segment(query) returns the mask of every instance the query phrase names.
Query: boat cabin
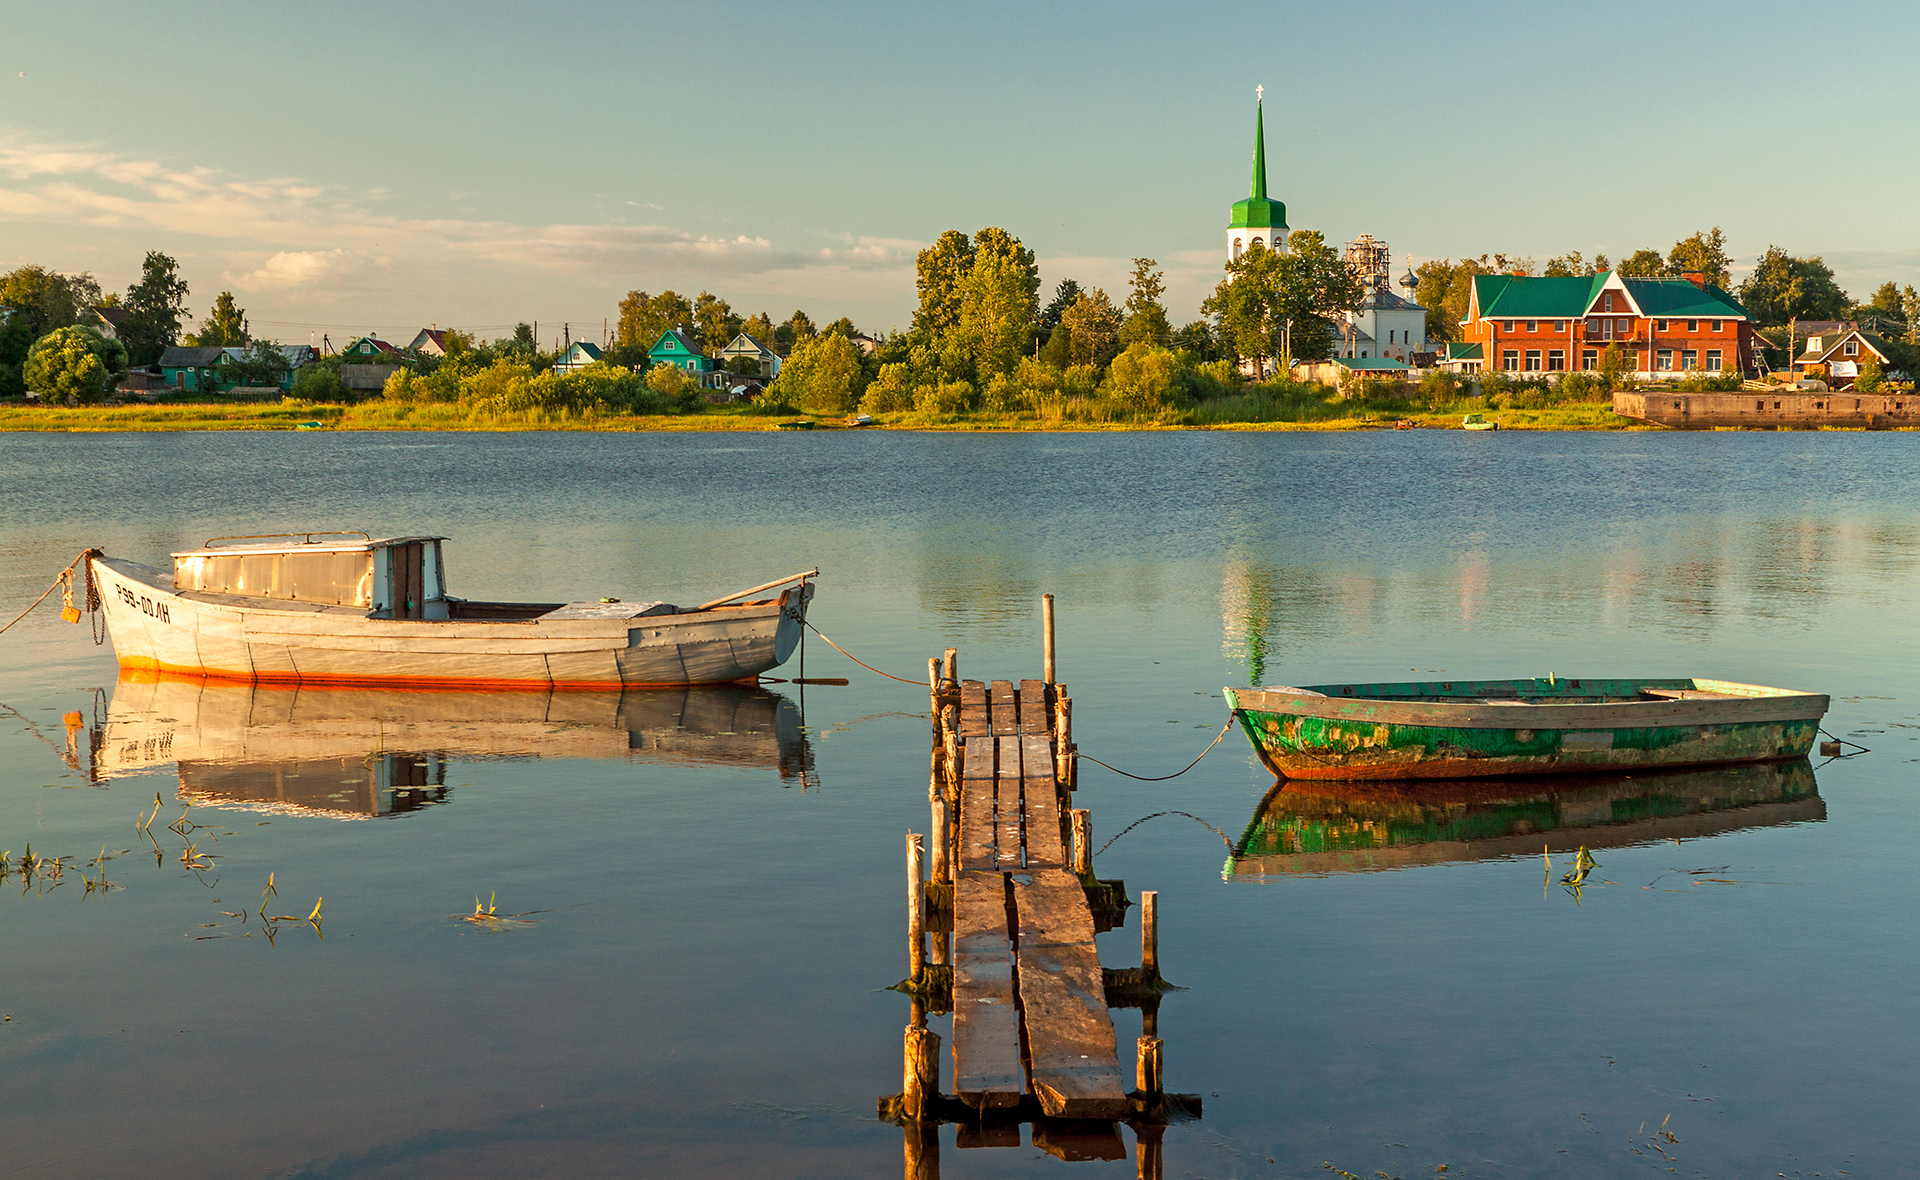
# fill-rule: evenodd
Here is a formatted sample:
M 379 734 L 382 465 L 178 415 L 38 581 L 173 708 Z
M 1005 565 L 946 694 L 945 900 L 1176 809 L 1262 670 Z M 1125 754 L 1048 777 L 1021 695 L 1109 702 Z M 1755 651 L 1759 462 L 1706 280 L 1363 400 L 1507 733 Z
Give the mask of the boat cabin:
M 201 549 L 174 553 L 176 591 L 192 591 L 365 609 L 372 618 L 445 620 L 449 615 L 438 536 L 371 538 L 367 533 L 310 533 L 254 537 L 213 538 Z

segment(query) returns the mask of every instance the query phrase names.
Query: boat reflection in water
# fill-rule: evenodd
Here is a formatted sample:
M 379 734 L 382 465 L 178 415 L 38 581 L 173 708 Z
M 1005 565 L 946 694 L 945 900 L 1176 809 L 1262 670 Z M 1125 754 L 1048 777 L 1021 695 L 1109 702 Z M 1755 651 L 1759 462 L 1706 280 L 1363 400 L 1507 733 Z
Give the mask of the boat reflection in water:
M 258 685 L 133 671 L 118 680 L 96 748 L 96 777 L 143 773 L 170 762 L 178 767 L 180 799 L 200 804 L 295 810 L 344 818 L 380 817 L 446 801 L 448 764 L 496 759 L 574 758 L 771 769 L 787 782 L 807 783 L 812 760 L 798 710 L 790 699 L 754 686 L 695 687 L 617 692 L 451 692 Z
M 1430 864 L 1539 855 L 1544 845 L 1558 852 L 1719 835 L 1748 828 L 1824 820 L 1826 813 L 1810 764 L 1802 760 L 1607 777 L 1352 783 L 1281 781 L 1268 793 L 1235 848 L 1223 874 L 1231 881 L 1307 874 L 1383 870 Z

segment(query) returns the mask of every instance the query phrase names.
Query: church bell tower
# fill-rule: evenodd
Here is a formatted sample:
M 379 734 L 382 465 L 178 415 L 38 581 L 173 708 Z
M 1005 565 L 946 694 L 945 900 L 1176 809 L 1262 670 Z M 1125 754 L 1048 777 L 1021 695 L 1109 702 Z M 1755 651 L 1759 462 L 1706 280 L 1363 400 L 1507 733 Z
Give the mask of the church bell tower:
M 1286 251 L 1288 229 L 1284 202 L 1268 199 L 1263 122 L 1263 86 L 1256 86 L 1256 125 L 1250 196 L 1233 204 L 1227 233 L 1228 259 L 1236 259 L 1257 243 L 1268 249 Z

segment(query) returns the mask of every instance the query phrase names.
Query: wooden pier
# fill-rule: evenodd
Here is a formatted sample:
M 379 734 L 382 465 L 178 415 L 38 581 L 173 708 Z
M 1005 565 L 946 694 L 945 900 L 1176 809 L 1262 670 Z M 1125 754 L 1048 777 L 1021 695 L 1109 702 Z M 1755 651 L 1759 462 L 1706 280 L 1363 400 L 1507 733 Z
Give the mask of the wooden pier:
M 1199 1099 L 1161 1093 L 1157 1007 L 1166 985 L 1158 974 L 1154 894 L 1143 894 L 1142 967 L 1117 970 L 1101 967 L 1095 933 L 1125 924 L 1125 885 L 1093 877 L 1090 815 L 1072 807 L 1075 762 L 1071 698 L 1054 677 L 1052 599 L 1044 599 L 1043 679 L 960 680 L 955 649 L 928 661 L 933 727 L 930 872 L 924 870 L 921 836 L 908 834 L 910 978 L 896 986 L 914 999 L 900 1095 L 881 1099 L 881 1116 L 905 1127 L 908 1177 L 938 1176 L 938 1124 L 958 1122 L 961 1147 L 1020 1146 L 1020 1122 L 1031 1122 L 1033 1145 L 1063 1159 L 1124 1159 L 1119 1121 L 1134 1126 L 1141 1177 L 1159 1176 L 1159 1134 L 1167 1121 L 1199 1117 Z M 1144 1021 L 1131 1080 L 1122 1068 L 1110 1013 L 1113 1006 L 1141 1007 Z M 940 1092 L 940 1037 L 925 1026 L 927 1014 L 952 1012 L 952 1095 Z

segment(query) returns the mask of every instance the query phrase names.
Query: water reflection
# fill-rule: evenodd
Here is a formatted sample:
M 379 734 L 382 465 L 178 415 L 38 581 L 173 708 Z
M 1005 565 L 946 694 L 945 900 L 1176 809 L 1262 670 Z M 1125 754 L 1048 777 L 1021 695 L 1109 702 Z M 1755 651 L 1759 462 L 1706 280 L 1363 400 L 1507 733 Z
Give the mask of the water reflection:
M 99 779 L 176 764 L 181 798 L 201 803 L 273 809 L 282 807 L 343 817 L 373 817 L 412 811 L 448 799 L 447 766 L 456 761 L 537 758 L 636 759 L 653 762 L 774 769 L 783 781 L 805 783 L 813 761 L 796 705 L 786 697 L 759 688 L 731 686 L 609 693 L 448 692 L 266 686 L 129 672 L 118 681 L 94 747 L 93 775 Z
M 1716 835 L 1749 828 L 1823 820 L 1827 814 L 1808 761 L 1801 760 L 1666 773 L 1559 780 L 1525 780 L 1339 784 L 1280 782 L 1266 795 L 1233 852 L 1224 874 L 1230 879 L 1257 880 L 1272 876 L 1390 869 L 1421 865 L 1539 854 L 1544 844 L 1558 851 L 1583 846 L 1597 848 Z

